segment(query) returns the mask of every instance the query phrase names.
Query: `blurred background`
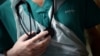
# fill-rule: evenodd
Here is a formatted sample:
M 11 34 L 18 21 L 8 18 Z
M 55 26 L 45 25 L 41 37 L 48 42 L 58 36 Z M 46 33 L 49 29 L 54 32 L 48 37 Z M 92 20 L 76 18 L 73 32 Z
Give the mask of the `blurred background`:
M 87 49 L 89 52 L 89 56 L 93 56 L 91 50 L 90 46 L 91 40 L 90 41 L 89 36 L 85 30 L 85 34 L 87 42 Z M 100 0 L 94 0 L 94 1 L 99 8 L 100 8 Z M 100 24 L 96 26 L 95 26 L 98 31 L 100 32 Z

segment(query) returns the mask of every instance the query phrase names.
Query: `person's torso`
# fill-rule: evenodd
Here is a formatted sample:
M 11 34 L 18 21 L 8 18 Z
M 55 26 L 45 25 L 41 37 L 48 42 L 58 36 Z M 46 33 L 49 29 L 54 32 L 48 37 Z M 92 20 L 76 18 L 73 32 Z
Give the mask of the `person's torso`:
M 55 14 L 55 15 L 52 21 L 52 26 L 53 28 L 56 32 L 54 37 L 52 38 L 58 42 L 53 41 L 55 42 L 51 43 L 51 47 L 50 45 L 48 51 L 50 51 L 46 53 L 47 55 L 53 53 L 54 51 L 56 55 L 56 53 L 59 54 L 57 53 L 61 54 L 67 52 L 66 54 L 70 54 L 70 52 L 74 53 L 76 50 L 77 52 L 77 47 L 73 46 L 74 44 L 78 45 L 77 44 L 73 42 L 75 41 L 79 44 L 76 39 L 78 38 L 66 38 L 70 35 L 69 30 L 73 31 L 79 38 L 78 40 L 80 43 L 80 40 L 84 42 L 83 30 L 82 26 L 83 28 L 82 22 L 80 18 L 81 18 L 80 13 L 82 12 L 80 12 L 78 7 L 73 7 L 78 5 L 79 4 L 70 1 L 66 1 L 68 2 L 65 2 L 62 4 L 61 5 Z M 45 0 L 44 4 L 45 5 L 40 8 L 37 4 L 31 2 L 33 1 L 29 0 L 28 1 L 32 9 L 32 13 L 34 14 L 34 18 L 31 17 L 33 23 L 32 24 L 33 29 L 31 30 L 36 31 L 39 29 L 42 31 L 47 27 L 50 25 L 48 25 L 50 22 L 50 9 L 52 4 L 51 0 Z M 14 18 L 16 19 L 11 18 L 11 19 L 6 18 L 8 19 L 3 19 L 2 21 L 4 22 L 5 26 L 8 30 L 8 31 L 11 35 L 12 31 L 13 33 L 14 34 L 16 33 L 17 35 L 17 37 L 19 37 L 23 34 L 25 33 L 22 29 L 18 23 L 16 16 L 14 14 Z M 25 11 L 25 9 L 24 4 L 21 9 L 23 9 L 20 12 L 23 19 L 24 19 L 23 21 L 26 26 L 27 30 L 28 28 L 27 33 L 29 30 L 29 17 L 27 13 L 27 11 Z M 16 36 L 14 35 L 13 36 L 10 36 L 14 39 L 12 40 L 18 40 L 14 37 Z M 64 52 L 64 48 L 69 48 L 67 49 L 70 49 L 66 51 L 66 49 L 65 50 Z M 62 46 L 66 46 L 68 43 L 68 47 L 61 47 Z M 77 37 L 73 35 L 73 36 L 69 36 L 71 37 Z M 77 54 L 75 52 L 75 54 L 71 54 L 73 55 Z M 60 44 L 61 46 L 59 48 L 59 46 Z M 7 20 L 7 22 L 4 21 Z M 68 32 L 69 34 L 69 35 L 67 34 Z M 79 49 L 78 53 L 80 51 Z M 77 5 L 72 5 L 75 4 Z M 57 44 L 58 44 L 58 45 L 54 45 Z M 58 51 L 57 49 L 58 47 Z M 84 52 L 83 50 L 82 52 Z M 76 49 L 73 49 L 74 48 Z M 74 50 L 71 50 L 72 49 Z

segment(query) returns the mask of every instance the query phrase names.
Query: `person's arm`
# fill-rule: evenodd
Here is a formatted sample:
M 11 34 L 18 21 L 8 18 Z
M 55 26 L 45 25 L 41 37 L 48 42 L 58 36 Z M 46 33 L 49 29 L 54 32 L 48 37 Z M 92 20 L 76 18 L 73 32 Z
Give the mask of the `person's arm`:
M 18 39 L 18 40 L 10 50 L 9 48 L 9 50 L 2 53 L 0 53 L 0 56 L 40 56 L 45 52 L 47 47 L 49 43 L 51 38 L 49 34 L 47 37 L 48 32 L 46 31 L 44 31 L 40 33 L 30 39 L 26 40 L 28 38 L 26 34 L 25 34 Z
M 100 56 L 100 31 L 97 31 L 99 30 L 95 27 L 93 27 L 87 30 L 87 31 L 89 35 L 90 45 L 92 50 L 93 56 Z
M 40 33 L 30 39 L 26 40 L 26 39 L 29 37 L 25 34 L 19 38 L 19 39 L 11 49 L 6 52 L 5 56 L 40 56 L 45 52 L 47 47 L 49 43 L 51 38 L 49 34 L 47 37 L 48 32 L 46 31 L 44 31 Z

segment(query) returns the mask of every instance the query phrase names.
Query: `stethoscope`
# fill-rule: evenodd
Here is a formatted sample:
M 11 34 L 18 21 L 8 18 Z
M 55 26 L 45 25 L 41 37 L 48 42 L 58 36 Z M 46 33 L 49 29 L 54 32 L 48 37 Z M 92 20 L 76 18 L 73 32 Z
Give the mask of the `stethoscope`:
M 39 30 L 34 34 L 32 34 L 32 21 L 31 23 L 32 19 L 31 21 L 31 15 L 33 19 L 34 17 L 34 16 L 32 12 L 31 8 L 29 4 L 26 0 L 20 0 L 19 2 L 15 7 L 18 18 L 19 23 L 25 33 L 25 35 L 26 33 L 29 38 L 30 38 L 34 36 L 39 33 L 40 33 L 40 30 Z M 25 28 L 21 21 L 22 19 L 22 18 L 19 12 L 19 6 L 23 4 L 25 4 L 27 8 L 29 15 L 30 27 L 30 34 L 26 32 L 28 31 L 25 30 Z M 48 35 L 51 35 L 53 37 L 55 33 L 54 29 L 51 27 L 51 23 L 53 18 L 55 6 L 55 0 L 52 0 L 53 2 L 52 6 L 53 4 L 52 8 L 51 15 L 50 19 L 51 18 L 50 20 L 49 27 L 48 27 L 43 31 L 47 30 L 49 32 Z

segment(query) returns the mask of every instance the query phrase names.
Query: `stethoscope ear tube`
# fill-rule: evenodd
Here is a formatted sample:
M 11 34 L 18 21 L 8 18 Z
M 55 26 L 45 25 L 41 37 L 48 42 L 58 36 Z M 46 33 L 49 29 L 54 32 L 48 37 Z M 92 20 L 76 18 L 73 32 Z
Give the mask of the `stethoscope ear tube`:
M 31 16 L 34 18 L 34 16 L 32 12 L 31 8 L 29 4 L 26 0 L 20 0 L 18 4 L 17 3 L 15 7 L 16 11 L 18 17 L 19 23 L 26 35 L 27 34 L 29 37 L 30 38 L 34 36 L 39 33 L 40 33 L 40 30 L 35 33 L 37 34 L 32 34 L 32 29 Z M 20 9 L 19 6 L 23 4 L 25 4 L 27 7 L 27 9 L 29 13 L 30 26 L 30 34 L 28 34 L 24 27 L 24 26 L 21 21 L 22 19 L 21 14 L 20 16 L 19 9 Z M 56 0 L 52 0 L 53 2 L 52 6 L 53 4 L 51 14 L 50 20 L 51 19 L 49 24 L 49 28 L 48 26 L 44 31 L 48 31 L 49 32 L 48 35 L 51 35 L 53 37 L 55 33 L 53 32 L 55 32 L 53 28 L 51 26 L 52 21 L 55 11 L 55 6 L 56 8 L 55 1 Z
M 31 35 L 32 31 L 31 27 L 32 29 L 31 24 L 31 19 L 29 19 L 30 21 L 30 34 L 28 34 L 23 25 L 21 22 L 22 18 L 19 12 L 20 7 L 19 9 L 20 5 L 25 4 L 26 4 L 27 8 L 28 8 L 29 16 L 30 18 L 30 15 L 32 15 L 31 9 L 30 6 L 26 0 L 20 0 L 18 3 L 18 5 L 17 3 L 15 7 L 18 18 L 18 20 L 24 32 L 29 36 Z M 30 13 L 31 13 L 31 14 L 30 14 Z

